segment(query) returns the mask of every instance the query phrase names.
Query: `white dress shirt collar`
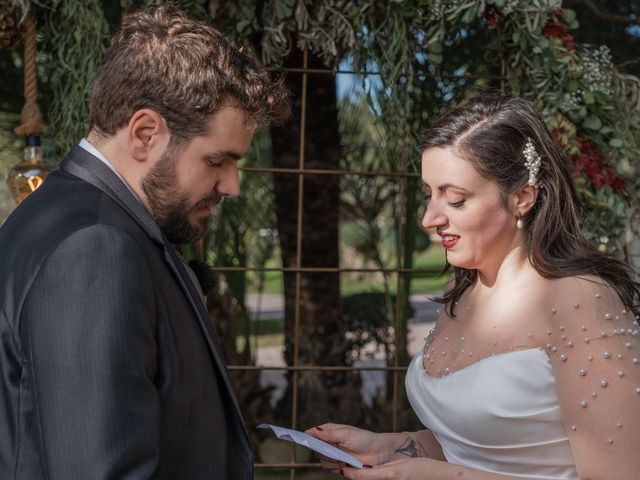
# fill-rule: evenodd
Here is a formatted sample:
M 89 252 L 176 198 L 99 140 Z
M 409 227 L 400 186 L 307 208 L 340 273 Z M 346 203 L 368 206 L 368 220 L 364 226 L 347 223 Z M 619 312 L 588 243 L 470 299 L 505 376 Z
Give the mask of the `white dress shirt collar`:
M 121 175 L 103 154 L 89 142 L 86 138 L 82 138 L 80 142 L 79 141 L 79 146 L 97 158 L 113 171 L 129 190 L 134 196 L 138 201 L 141 201 Z

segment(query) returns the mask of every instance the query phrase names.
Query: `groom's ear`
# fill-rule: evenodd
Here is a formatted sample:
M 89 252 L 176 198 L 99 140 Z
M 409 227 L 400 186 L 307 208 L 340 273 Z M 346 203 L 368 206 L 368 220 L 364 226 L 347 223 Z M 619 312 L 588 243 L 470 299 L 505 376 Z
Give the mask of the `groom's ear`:
M 127 140 L 129 152 L 132 158 L 139 162 L 144 162 L 149 161 L 154 164 L 165 151 L 169 143 L 170 137 L 170 133 L 166 122 L 162 116 L 154 110 L 148 109 L 142 109 L 135 112 L 128 122 L 127 129 Z

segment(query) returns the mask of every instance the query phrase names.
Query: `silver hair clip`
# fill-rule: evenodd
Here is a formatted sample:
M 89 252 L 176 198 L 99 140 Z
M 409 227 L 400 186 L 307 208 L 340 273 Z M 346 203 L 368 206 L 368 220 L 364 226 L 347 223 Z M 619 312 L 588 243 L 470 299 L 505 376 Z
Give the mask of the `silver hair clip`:
M 522 152 L 526 160 L 525 165 L 529 172 L 528 185 L 533 186 L 537 186 L 537 176 L 540 168 L 541 162 L 541 158 L 536 150 L 531 138 L 527 138 L 524 150 Z

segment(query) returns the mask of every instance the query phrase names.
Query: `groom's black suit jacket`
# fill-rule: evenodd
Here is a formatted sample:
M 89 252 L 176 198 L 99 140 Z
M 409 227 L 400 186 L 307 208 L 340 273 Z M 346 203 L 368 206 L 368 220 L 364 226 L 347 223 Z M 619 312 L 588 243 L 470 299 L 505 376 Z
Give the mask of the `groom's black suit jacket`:
M 154 221 L 121 180 L 106 165 L 80 147 L 75 147 L 44 185 L 22 203 L 0 229 L 0 479 L 22 480 L 181 479 L 251 479 L 252 457 L 246 430 L 228 380 L 227 370 L 201 298 L 185 267 Z

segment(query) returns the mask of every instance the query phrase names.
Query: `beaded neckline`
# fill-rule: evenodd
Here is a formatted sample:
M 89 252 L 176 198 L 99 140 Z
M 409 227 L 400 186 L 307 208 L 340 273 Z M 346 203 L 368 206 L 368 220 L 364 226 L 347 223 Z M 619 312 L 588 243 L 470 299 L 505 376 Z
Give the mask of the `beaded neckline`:
M 441 376 L 429 374 L 425 368 L 423 363 L 421 363 L 420 368 L 424 377 L 436 380 L 441 380 L 452 376 L 457 373 L 461 373 L 467 370 L 472 370 L 472 368 L 478 364 L 486 363 L 491 359 L 501 359 L 501 357 L 506 357 L 513 354 L 517 354 L 525 352 L 533 352 L 540 351 L 548 360 L 549 357 L 542 347 L 532 347 L 524 348 L 492 354 L 478 359 L 473 362 L 466 365 L 464 367 L 457 370 L 443 369 L 447 372 Z

